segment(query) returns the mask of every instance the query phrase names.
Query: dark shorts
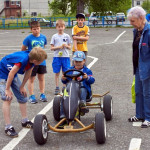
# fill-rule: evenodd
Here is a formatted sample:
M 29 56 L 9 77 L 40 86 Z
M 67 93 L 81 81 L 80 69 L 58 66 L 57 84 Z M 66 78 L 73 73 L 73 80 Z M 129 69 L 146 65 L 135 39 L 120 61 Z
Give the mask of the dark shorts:
M 43 74 L 47 73 L 47 71 L 46 66 L 40 65 L 35 65 L 37 66 L 33 66 L 35 67 L 33 68 L 31 76 L 36 76 L 36 74 Z

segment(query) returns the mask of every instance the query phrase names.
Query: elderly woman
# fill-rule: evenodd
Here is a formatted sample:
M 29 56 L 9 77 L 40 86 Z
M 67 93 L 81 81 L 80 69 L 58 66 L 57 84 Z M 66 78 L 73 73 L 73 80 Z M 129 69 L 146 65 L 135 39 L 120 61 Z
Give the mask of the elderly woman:
M 145 18 L 146 13 L 144 9 L 141 7 L 138 6 L 131 8 L 127 16 L 130 21 L 130 24 L 133 25 L 134 28 L 133 33 L 134 37 L 133 42 L 133 69 L 135 76 L 135 83 L 136 103 L 136 115 L 128 119 L 129 123 L 130 122 L 144 121 L 143 122 L 141 126 L 142 128 L 146 128 L 150 126 L 150 26 L 147 22 Z

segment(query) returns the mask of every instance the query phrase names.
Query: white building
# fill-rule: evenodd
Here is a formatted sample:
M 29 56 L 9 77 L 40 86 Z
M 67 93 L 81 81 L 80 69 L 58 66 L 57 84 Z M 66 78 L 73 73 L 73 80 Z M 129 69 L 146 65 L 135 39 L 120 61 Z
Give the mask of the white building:
M 141 6 L 144 1 L 147 1 L 145 0 L 132 0 L 132 4 L 133 8 L 135 6 Z
M 51 12 L 49 8 L 48 1 L 48 0 L 26 0 L 21 0 L 22 10 L 22 16 L 27 15 L 36 15 L 47 16 L 51 15 Z M 50 2 L 53 0 L 49 0 L 50 1 Z

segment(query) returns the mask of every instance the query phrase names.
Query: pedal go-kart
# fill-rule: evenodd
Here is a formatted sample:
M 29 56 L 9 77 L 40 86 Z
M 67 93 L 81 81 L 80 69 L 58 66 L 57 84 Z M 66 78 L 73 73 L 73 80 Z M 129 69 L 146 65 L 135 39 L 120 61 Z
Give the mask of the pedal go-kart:
M 87 130 L 92 129 L 95 131 L 96 140 L 98 144 L 102 144 L 105 143 L 106 139 L 106 121 L 108 121 L 112 119 L 112 97 L 108 94 L 109 92 L 104 93 L 106 94 L 100 95 L 95 95 L 93 94 L 91 98 L 87 99 L 87 101 L 86 105 L 88 109 L 99 109 L 99 111 L 95 116 L 95 122 L 92 122 L 90 125 L 86 126 L 81 122 L 80 117 L 81 108 L 79 106 L 80 97 L 79 99 L 80 82 L 76 80 L 79 76 L 83 76 L 84 74 L 81 70 L 72 69 L 67 71 L 64 74 L 64 76 L 73 79 L 67 83 L 67 86 L 63 93 L 57 96 L 55 96 L 53 103 L 53 114 L 55 121 L 59 121 L 54 127 L 50 125 L 45 115 L 40 114 L 36 116 L 34 121 L 33 130 L 34 138 L 37 144 L 42 145 L 46 143 L 48 138 L 48 132 L 60 132 L 64 133 L 73 132 L 82 132 Z M 63 101 L 63 107 L 66 118 L 60 119 L 60 109 L 61 101 Z M 67 122 L 63 129 L 58 129 L 59 125 L 63 123 L 64 121 L 68 121 Z M 90 102 L 92 98 L 96 98 L 100 98 L 99 102 L 93 102 L 95 103 Z M 73 71 L 77 71 L 79 73 L 71 75 L 69 74 L 68 73 Z M 74 128 L 74 123 L 78 123 L 80 127 L 78 128 Z M 103 101 L 102 99 L 103 96 Z

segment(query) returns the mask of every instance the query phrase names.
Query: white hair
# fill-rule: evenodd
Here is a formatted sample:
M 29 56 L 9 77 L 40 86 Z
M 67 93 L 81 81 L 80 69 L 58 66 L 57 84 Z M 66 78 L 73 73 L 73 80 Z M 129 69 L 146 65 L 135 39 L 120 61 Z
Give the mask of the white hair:
M 139 6 L 134 6 L 136 7 L 132 7 L 129 11 L 127 15 L 127 17 L 129 20 L 133 17 L 138 18 L 142 17 L 145 18 L 146 14 L 146 12 L 143 8 Z

